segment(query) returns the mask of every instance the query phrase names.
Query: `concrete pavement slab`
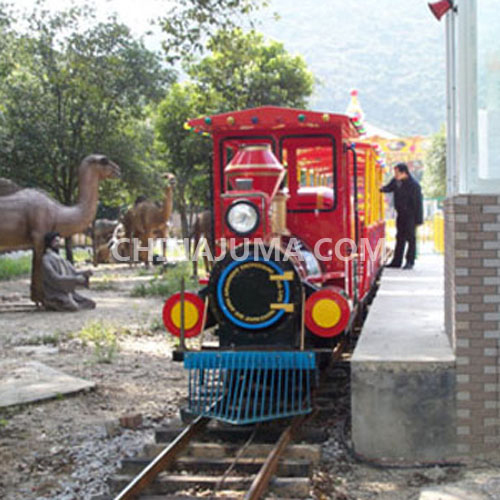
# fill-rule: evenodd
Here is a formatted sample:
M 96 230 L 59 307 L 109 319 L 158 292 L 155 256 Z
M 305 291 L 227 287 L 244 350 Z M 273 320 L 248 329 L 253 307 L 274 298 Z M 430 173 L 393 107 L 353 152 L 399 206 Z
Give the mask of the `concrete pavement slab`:
M 0 407 L 4 407 L 43 400 L 94 388 L 96 383 L 71 376 L 37 361 L 26 362 L 13 359 L 0 360 Z

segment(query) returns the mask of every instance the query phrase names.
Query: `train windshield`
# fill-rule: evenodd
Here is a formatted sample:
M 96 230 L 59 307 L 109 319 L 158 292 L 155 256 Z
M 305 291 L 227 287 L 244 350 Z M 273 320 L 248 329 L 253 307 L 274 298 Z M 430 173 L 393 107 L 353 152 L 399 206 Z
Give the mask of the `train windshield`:
M 295 136 L 283 138 L 281 142 L 281 161 L 287 169 L 287 186 L 290 196 L 288 205 L 290 209 L 303 211 L 316 210 L 333 210 L 335 203 L 335 178 L 336 174 L 335 161 L 335 144 L 333 136 L 323 135 L 319 136 Z

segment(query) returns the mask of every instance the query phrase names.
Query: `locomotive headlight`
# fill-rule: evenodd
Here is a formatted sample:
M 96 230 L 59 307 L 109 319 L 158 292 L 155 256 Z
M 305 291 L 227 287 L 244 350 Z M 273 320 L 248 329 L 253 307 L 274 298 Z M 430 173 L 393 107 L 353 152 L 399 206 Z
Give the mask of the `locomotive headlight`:
M 254 204 L 246 200 L 240 200 L 232 204 L 226 212 L 226 222 L 228 226 L 232 231 L 241 236 L 247 235 L 253 233 L 258 227 L 260 220 L 258 209 Z

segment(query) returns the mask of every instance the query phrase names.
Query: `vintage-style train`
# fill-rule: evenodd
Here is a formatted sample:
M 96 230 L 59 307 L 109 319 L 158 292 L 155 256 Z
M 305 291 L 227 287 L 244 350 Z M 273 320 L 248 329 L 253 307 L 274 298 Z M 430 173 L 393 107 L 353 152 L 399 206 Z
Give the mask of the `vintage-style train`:
M 358 140 L 360 124 L 347 116 L 275 107 L 263 107 L 190 120 L 187 125 L 196 132 L 211 135 L 213 140 L 213 236 L 216 258 L 206 286 L 197 293 L 176 294 L 166 301 L 163 311 L 164 324 L 173 335 L 190 337 L 215 324 L 220 347 L 215 351 L 185 352 L 184 363 L 189 372 L 189 412 L 207 415 L 234 423 L 246 423 L 310 412 L 311 389 L 321 357 L 332 350 L 340 338 L 350 334 L 354 323 L 373 294 L 377 277 L 382 267 L 381 245 L 384 237 L 384 211 L 382 194 L 378 191 L 382 181 L 382 163 L 374 146 Z

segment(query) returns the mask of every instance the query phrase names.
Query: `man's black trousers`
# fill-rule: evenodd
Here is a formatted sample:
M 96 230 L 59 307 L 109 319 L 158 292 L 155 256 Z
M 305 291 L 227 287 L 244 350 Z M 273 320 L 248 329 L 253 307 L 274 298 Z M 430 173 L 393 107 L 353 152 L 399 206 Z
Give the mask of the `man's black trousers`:
M 396 239 L 396 245 L 394 255 L 392 262 L 395 266 L 401 266 L 403 258 L 405 246 L 408 245 L 406 255 L 406 264 L 413 266 L 415 261 L 416 253 L 416 228 L 414 216 L 403 214 L 398 214 L 396 220 L 396 226 L 397 230 Z

